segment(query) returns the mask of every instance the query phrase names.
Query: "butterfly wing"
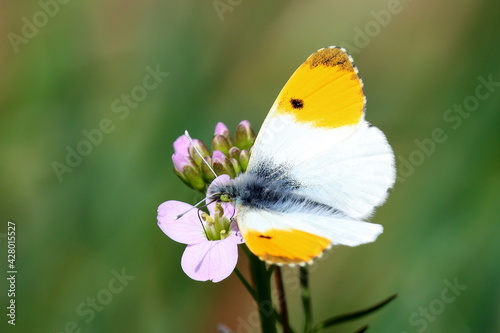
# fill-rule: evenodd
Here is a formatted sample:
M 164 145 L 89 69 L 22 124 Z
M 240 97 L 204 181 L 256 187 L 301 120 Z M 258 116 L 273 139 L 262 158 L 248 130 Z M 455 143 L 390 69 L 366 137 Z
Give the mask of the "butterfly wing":
M 301 264 L 310 262 L 321 254 L 332 245 L 342 244 L 340 245 L 354 246 L 374 241 L 382 231 L 381 225 L 353 220 L 339 213 L 328 216 L 319 216 L 306 211 L 290 213 L 282 213 L 265 210 L 243 207 L 239 207 L 238 220 L 239 227 L 246 244 L 252 252 L 263 260 L 273 264 Z
M 290 177 L 299 184 L 297 192 L 315 201 L 334 207 L 353 219 L 368 217 L 376 207 L 385 201 L 388 189 L 392 187 L 395 178 L 394 155 L 383 133 L 364 120 L 365 98 L 362 89 L 362 82 L 350 56 L 342 48 L 330 47 L 318 51 L 309 57 L 295 72 L 284 87 L 272 107 L 257 137 L 247 172 L 257 172 L 264 160 L 267 165 L 281 166 L 286 165 Z

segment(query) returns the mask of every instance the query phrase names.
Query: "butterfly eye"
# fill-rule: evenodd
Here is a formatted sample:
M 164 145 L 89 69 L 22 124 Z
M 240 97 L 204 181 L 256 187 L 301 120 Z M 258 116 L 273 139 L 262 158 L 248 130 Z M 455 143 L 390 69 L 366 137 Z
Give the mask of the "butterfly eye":
M 220 197 L 220 201 L 225 202 L 230 202 L 232 201 L 230 196 L 227 194 L 221 194 Z

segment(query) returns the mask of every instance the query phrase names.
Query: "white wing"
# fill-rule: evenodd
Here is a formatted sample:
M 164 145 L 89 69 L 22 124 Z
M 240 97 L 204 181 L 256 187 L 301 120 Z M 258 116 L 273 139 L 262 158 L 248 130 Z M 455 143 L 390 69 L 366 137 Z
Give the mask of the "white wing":
M 254 146 L 248 170 L 250 172 L 257 170 L 262 161 L 267 161 L 276 166 L 285 166 L 289 171 L 287 175 L 301 184 L 297 191 L 311 199 L 338 209 L 353 219 L 361 219 L 369 216 L 377 206 L 381 205 L 386 199 L 388 190 L 393 186 L 395 179 L 394 155 L 383 133 L 363 120 L 357 124 L 338 127 L 333 129 L 317 127 L 304 123 L 297 123 L 291 116 L 283 115 L 267 117 Z

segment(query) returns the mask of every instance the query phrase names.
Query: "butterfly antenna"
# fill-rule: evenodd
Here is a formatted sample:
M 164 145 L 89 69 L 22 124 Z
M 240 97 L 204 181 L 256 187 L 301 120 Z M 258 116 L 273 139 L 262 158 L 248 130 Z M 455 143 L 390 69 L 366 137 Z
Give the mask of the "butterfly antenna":
M 192 209 L 199 208 L 197 207 L 207 199 L 203 199 L 197 203 L 193 206 L 184 212 L 178 215 L 175 220 L 177 220 L 182 217 L 187 213 L 191 211 Z
M 187 130 L 186 129 L 185 134 L 189 141 L 192 145 L 196 152 L 202 159 L 202 160 L 207 166 L 214 175 L 216 177 L 218 176 L 210 165 L 205 159 L 201 153 L 198 149 L 194 144 L 192 139 L 189 134 Z
M 200 208 L 204 208 L 216 201 L 215 199 L 211 201 L 200 207 L 200 204 L 214 196 L 218 194 L 216 193 L 215 193 L 210 196 L 204 199 L 203 199 L 190 208 L 184 212 L 178 215 L 175 220 L 177 220 L 183 216 L 190 211 L 196 208 Z

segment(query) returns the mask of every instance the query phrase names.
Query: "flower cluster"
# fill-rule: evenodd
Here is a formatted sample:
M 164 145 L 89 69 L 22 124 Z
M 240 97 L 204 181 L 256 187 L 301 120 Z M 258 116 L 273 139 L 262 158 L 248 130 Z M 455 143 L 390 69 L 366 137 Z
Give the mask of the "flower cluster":
M 158 224 L 162 231 L 173 240 L 187 245 L 181 260 L 181 267 L 186 274 L 194 280 L 219 282 L 229 276 L 236 266 L 238 255 L 237 245 L 244 242 L 239 232 L 235 219 L 236 209 L 231 203 L 207 202 L 208 213 L 182 202 L 171 200 L 160 205 L 158 209 Z M 247 169 L 251 149 L 255 140 L 255 134 L 248 121 L 241 121 L 237 127 L 234 138 L 226 126 L 220 122 L 216 125 L 214 136 L 211 143 L 212 153 L 202 141 L 195 139 L 191 142 L 186 135 L 179 137 L 174 143 L 174 152 L 172 156 L 174 171 L 186 185 L 204 194 L 212 182 L 227 182 Z M 216 172 L 217 178 L 207 164 Z
M 202 157 L 210 165 L 217 175 L 221 175 L 225 174 L 233 178 L 242 172 L 246 171 L 250 155 L 250 150 L 255 140 L 255 134 L 248 121 L 241 121 L 236 129 L 234 139 L 226 126 L 220 122 L 216 125 L 214 135 L 211 143 L 212 153 L 202 141 L 195 139 L 190 142 L 188 138 L 184 135 L 178 138 L 174 143 L 174 152 L 172 159 L 174 166 L 174 171 L 185 184 L 201 193 L 205 193 L 209 184 L 215 179 L 215 176 L 208 166 L 202 161 Z

